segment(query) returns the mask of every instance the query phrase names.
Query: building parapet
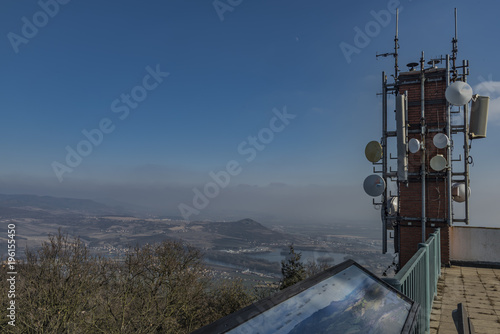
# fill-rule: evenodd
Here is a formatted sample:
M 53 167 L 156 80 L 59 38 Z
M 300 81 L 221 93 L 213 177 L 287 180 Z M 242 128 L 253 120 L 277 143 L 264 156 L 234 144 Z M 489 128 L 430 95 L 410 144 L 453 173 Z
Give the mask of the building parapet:
M 476 266 L 481 265 L 500 266 L 500 228 L 479 227 L 465 226 L 454 226 L 450 228 L 450 255 L 451 261 L 462 265 L 471 264 Z

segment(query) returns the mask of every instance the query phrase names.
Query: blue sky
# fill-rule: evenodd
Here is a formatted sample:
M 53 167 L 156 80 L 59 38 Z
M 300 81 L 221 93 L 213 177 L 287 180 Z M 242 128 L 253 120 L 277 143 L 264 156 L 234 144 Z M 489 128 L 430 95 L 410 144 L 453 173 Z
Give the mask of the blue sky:
M 493 98 L 500 98 L 500 75 L 495 56 L 500 50 L 496 40 L 500 31 L 497 19 L 500 5 L 497 1 L 314 1 L 141 1 L 15 1 L 3 1 L 0 14 L 1 106 L 0 184 L 4 192 L 49 194 L 133 202 L 175 214 L 180 203 L 192 201 L 194 187 L 201 188 L 212 180 L 208 173 L 225 170 L 228 162 L 236 161 L 241 169 L 195 218 L 253 214 L 271 219 L 317 219 L 322 221 L 353 220 L 353 211 L 358 212 L 361 221 L 378 221 L 378 213 L 372 209 L 370 198 L 364 194 L 361 184 L 372 168 L 363 153 L 366 142 L 381 138 L 380 93 L 381 70 L 392 73 L 393 63 L 389 58 L 375 58 L 376 52 L 392 52 L 396 16 L 391 14 L 348 62 L 340 47 L 341 43 L 355 44 L 356 26 L 362 30 L 376 19 L 373 14 L 400 6 L 400 64 L 417 61 L 423 49 L 427 59 L 450 53 L 453 34 L 453 8 L 457 6 L 459 17 L 459 59 L 470 59 L 471 69 L 470 84 Z M 495 225 L 498 182 L 500 110 L 499 102 L 493 99 L 487 138 L 473 143 L 474 166 L 471 171 L 474 217 L 484 225 Z M 81 131 L 97 129 L 103 121 L 114 131 L 96 137 L 90 153 L 68 172 L 55 175 L 54 161 L 66 166 L 67 146 L 76 151 L 78 143 L 87 139 Z M 263 132 L 284 108 L 290 116 L 279 131 Z M 249 162 L 250 136 L 258 138 L 259 133 L 266 139 Z M 140 97 L 140 102 L 123 102 L 123 95 Z M 155 81 L 150 71 L 166 73 Z

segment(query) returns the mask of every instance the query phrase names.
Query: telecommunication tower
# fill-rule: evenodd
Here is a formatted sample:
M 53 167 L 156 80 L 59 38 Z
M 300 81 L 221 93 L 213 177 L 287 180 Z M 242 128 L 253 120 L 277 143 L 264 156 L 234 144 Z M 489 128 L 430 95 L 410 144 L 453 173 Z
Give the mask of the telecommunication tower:
M 374 174 L 367 177 L 363 185 L 367 194 L 380 200 L 373 199 L 373 204 L 381 207 L 383 253 L 387 252 L 388 233 L 394 238 L 394 251 L 399 254 L 399 269 L 418 251 L 418 244 L 425 241 L 435 228 L 441 228 L 441 253 L 442 263 L 449 263 L 449 227 L 460 223 L 469 224 L 469 206 L 470 188 L 469 167 L 472 162 L 470 151 L 472 140 L 486 137 L 489 97 L 474 95 L 471 86 L 466 83 L 469 72 L 469 60 L 458 61 L 457 13 L 455 8 L 455 35 L 452 41 L 452 53 L 426 61 L 422 51 L 419 61 L 407 63 L 408 71 L 400 71 L 398 63 L 399 38 L 398 33 L 399 15 L 396 11 L 396 32 L 394 40 L 394 52 L 376 55 L 382 57 L 392 56 L 395 60 L 393 80 L 389 81 L 386 73 L 382 72 L 382 136 L 380 140 L 368 143 L 365 150 L 366 157 L 373 165 Z M 395 100 L 395 110 L 388 110 L 388 99 L 393 96 Z M 389 128 L 390 117 L 394 117 L 390 122 L 395 128 Z

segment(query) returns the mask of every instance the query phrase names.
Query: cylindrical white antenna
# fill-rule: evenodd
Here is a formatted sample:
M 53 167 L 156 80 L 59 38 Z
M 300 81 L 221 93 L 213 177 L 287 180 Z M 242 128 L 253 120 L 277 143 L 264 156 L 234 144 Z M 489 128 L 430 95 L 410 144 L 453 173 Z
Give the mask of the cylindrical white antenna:
M 398 33 L 399 17 L 399 8 L 397 8 L 396 11 L 396 38 L 398 38 Z

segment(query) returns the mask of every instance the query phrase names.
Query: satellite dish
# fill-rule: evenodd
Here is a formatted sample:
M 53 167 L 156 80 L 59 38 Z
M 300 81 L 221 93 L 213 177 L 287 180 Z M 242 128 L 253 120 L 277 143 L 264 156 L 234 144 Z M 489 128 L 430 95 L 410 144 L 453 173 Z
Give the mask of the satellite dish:
M 447 161 L 444 157 L 444 156 L 439 154 L 435 156 L 430 160 L 430 165 L 433 170 L 437 171 L 441 171 L 447 167 Z
M 466 83 L 462 81 L 457 81 L 448 86 L 445 92 L 445 96 L 447 101 L 451 104 L 457 106 L 461 106 L 467 104 L 472 98 L 473 92 L 471 86 Z
M 363 187 L 366 193 L 370 196 L 375 197 L 381 195 L 385 190 L 386 185 L 384 180 L 381 176 L 374 174 L 369 176 L 364 180 Z
M 452 187 L 452 199 L 455 201 L 460 203 L 465 202 L 466 198 L 465 191 L 465 184 L 463 183 L 454 183 Z M 468 196 L 470 197 L 471 191 L 469 186 L 468 192 Z
M 417 153 L 421 148 L 421 144 L 419 140 L 415 138 L 413 138 L 409 140 L 408 147 L 410 152 L 413 153 Z
M 443 133 L 438 133 L 434 136 L 433 140 L 434 146 L 435 146 L 439 149 L 442 149 L 448 147 L 450 143 L 449 140 L 449 138 Z
M 380 143 L 376 141 L 370 141 L 366 146 L 365 151 L 365 155 L 368 160 L 373 163 L 377 162 L 378 161 L 382 158 L 383 154 L 382 147 Z

